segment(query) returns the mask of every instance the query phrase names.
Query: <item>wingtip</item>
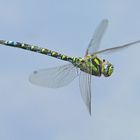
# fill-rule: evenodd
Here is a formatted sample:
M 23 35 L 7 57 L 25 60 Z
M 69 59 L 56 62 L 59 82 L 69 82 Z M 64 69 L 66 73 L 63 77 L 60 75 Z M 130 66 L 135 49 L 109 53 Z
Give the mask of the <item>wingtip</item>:
M 5 45 L 5 40 L 0 40 L 0 44 Z
M 108 25 L 109 21 L 108 19 L 103 19 L 102 21 L 103 23 Z
M 89 114 L 91 117 L 92 115 L 91 110 L 90 109 Z
M 106 18 L 105 17 L 102 21 L 106 22 L 110 21 Z
M 91 104 L 89 104 L 88 109 L 90 117 L 91 116 L 92 116 L 91 108 Z

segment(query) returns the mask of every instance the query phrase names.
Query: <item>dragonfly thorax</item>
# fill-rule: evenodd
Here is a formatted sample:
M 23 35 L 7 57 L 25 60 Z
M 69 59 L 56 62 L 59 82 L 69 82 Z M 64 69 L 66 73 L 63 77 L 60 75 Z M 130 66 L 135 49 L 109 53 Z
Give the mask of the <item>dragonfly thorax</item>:
M 95 57 L 90 56 L 92 55 L 88 55 L 83 58 L 79 58 L 77 60 L 79 61 L 76 62 L 76 66 L 80 68 L 80 70 L 92 75 L 97 76 L 101 76 L 101 66 L 102 62 L 99 58 Z
M 113 65 L 110 63 L 104 60 L 103 61 L 97 57 L 94 56 L 94 57 L 90 55 L 88 55 L 83 58 L 78 58 L 76 64 L 76 66 L 80 68 L 80 70 L 92 75 L 97 76 L 101 76 L 102 74 L 106 77 L 108 77 L 112 74 L 113 70 Z

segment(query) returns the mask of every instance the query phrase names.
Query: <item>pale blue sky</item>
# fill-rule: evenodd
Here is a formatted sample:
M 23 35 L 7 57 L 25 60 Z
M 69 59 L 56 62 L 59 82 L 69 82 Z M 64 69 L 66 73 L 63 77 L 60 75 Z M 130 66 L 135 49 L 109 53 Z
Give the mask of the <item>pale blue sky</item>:
M 35 86 L 29 83 L 28 78 L 31 72 L 37 69 L 52 67 L 58 65 L 65 64 L 65 62 L 46 56 L 18 49 L 11 48 L 4 46 L 0 46 L 0 62 L 1 64 L 0 83 L 0 140 L 95 140 L 116 140 L 120 139 L 127 140 L 140 140 L 140 134 L 140 62 L 139 64 L 140 56 L 140 45 L 135 45 L 135 46 L 126 50 L 110 55 L 102 55 L 101 58 L 104 58 L 114 64 L 115 69 L 113 75 L 109 78 L 100 77 L 100 78 L 93 77 L 92 82 L 92 117 L 90 117 L 86 108 L 81 98 L 79 87 L 78 79 L 74 80 L 71 84 L 66 87 L 59 89 L 48 89 Z M 38 1 L 28 0 L 0 0 L 0 39 L 14 40 L 37 45 L 44 47 L 72 56 L 83 56 L 93 32 L 102 19 L 106 18 L 109 19 L 109 27 L 102 41 L 101 48 L 106 48 L 115 46 L 140 39 L 140 0 L 119 0 L 115 1 L 111 0 L 73 0 L 69 1 L 59 0 L 42 0 Z

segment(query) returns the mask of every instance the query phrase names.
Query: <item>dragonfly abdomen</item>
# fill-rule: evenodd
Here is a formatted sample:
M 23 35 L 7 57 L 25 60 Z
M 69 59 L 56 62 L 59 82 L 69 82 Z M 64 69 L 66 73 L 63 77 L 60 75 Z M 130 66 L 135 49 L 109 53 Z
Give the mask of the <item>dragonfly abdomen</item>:
M 71 57 L 58 53 L 54 51 L 48 50 L 50 49 L 43 48 L 33 45 L 31 45 L 23 43 L 12 41 L 10 41 L 0 40 L 0 44 L 7 45 L 7 46 L 19 48 L 35 52 L 43 54 L 57 58 L 65 61 L 69 61 L 69 62 L 73 63 L 74 59 L 75 58 Z

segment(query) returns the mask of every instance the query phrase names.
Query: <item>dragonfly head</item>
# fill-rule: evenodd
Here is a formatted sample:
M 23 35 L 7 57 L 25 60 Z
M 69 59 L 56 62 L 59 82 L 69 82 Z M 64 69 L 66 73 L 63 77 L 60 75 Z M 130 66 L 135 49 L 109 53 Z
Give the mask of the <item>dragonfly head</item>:
M 114 68 L 112 64 L 108 62 L 107 63 L 104 59 L 102 65 L 102 73 L 105 77 L 109 77 L 112 73 Z

